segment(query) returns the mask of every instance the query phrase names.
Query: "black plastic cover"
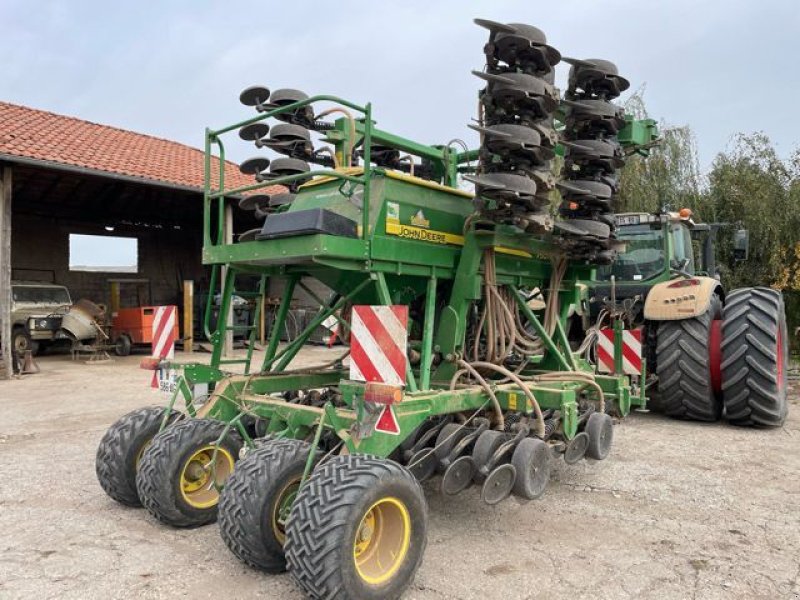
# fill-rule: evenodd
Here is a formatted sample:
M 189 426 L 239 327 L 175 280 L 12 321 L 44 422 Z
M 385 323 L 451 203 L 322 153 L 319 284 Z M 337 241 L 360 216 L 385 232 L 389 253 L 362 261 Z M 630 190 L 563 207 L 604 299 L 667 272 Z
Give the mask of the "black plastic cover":
M 357 238 L 357 226 L 356 222 L 346 217 L 322 208 L 304 210 L 272 214 L 265 221 L 261 233 L 256 236 L 256 240 L 263 240 L 306 235 L 321 234 Z

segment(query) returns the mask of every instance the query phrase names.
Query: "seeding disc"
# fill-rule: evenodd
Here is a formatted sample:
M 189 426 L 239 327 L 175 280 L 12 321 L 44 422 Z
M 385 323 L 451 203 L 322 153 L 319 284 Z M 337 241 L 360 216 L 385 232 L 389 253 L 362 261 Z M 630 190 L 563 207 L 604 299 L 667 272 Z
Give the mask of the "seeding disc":
M 577 434 L 574 438 L 567 443 L 564 455 L 564 461 L 568 464 L 575 464 L 584 458 L 589 444 L 589 438 L 585 431 Z
M 265 157 L 253 157 L 242 162 L 239 167 L 240 171 L 244 174 L 251 175 L 256 175 L 264 171 L 269 167 L 270 163 L 269 159 Z
M 254 142 L 263 138 L 269 133 L 269 126 L 267 123 L 259 122 L 242 127 L 239 131 L 239 136 L 242 140 Z
M 262 209 L 268 205 L 270 201 L 270 196 L 265 194 L 255 194 L 253 195 L 242 198 L 239 203 L 239 207 L 244 210 L 254 210 L 257 208 L 262 208 Z
M 408 468 L 418 481 L 422 482 L 430 478 L 435 473 L 438 462 L 435 454 L 432 448 L 423 448 L 415 453 L 410 460 Z
M 462 456 L 451 464 L 445 472 L 441 484 L 441 489 L 444 494 L 451 495 L 456 495 L 468 487 L 471 483 L 476 469 L 471 456 Z
M 240 102 L 246 106 L 258 106 L 268 101 L 270 94 L 270 90 L 263 86 L 251 86 L 242 91 L 240 95 Z
M 481 495 L 481 499 L 488 504 L 493 505 L 498 503 L 509 496 L 513 488 L 516 477 L 516 469 L 512 464 L 508 463 L 495 468 L 488 476 L 482 488 Z

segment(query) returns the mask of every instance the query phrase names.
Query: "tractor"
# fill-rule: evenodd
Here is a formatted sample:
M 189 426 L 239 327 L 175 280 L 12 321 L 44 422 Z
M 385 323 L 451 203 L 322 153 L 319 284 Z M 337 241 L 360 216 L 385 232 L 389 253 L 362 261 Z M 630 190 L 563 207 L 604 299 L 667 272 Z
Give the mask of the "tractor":
M 627 245 L 612 264 L 598 267 L 595 280 L 589 283 L 588 306 L 583 315 L 574 317 L 576 329 L 590 332 L 589 338 L 594 338 L 604 322 L 620 320 L 623 328 L 641 330 L 642 348 L 651 375 L 645 384 L 652 404 L 672 417 L 703 421 L 718 421 L 724 413 L 729 422 L 735 425 L 777 427 L 784 423 L 788 411 L 786 378 L 788 355 L 787 329 L 782 294 L 777 290 L 761 287 L 724 290 L 716 270 L 714 243 L 718 229 L 731 225 L 695 223 L 690 208 L 675 212 L 663 209 L 659 214 L 621 213 L 615 216 L 618 240 Z M 748 251 L 747 230 L 737 229 L 733 235 L 735 260 L 746 260 Z
M 629 374 L 596 374 L 593 365 L 570 347 L 568 321 L 588 300 L 587 287 L 598 265 L 609 264 L 623 246 L 614 233 L 613 202 L 626 151 L 649 148 L 657 134 L 653 121 L 635 121 L 613 102 L 629 85 L 611 61 L 569 58 L 568 88 L 562 97 L 553 84 L 554 68 L 563 57 L 534 26 L 475 20 L 487 30 L 477 122 L 481 147 L 471 150 L 458 139 L 431 146 L 376 128 L 372 106 L 329 95 L 309 96 L 296 89 L 246 88 L 238 98 L 250 113 L 247 119 L 205 133 L 204 263 L 211 268 L 211 289 L 222 289 L 214 328 L 207 309 L 205 331 L 214 348 L 208 364 L 155 360 L 146 364 L 160 372 L 181 371 L 166 406 L 146 407 L 124 416 L 109 428 L 97 448 L 96 471 L 101 488 L 115 501 L 144 508 L 159 521 L 172 527 L 196 527 L 217 521 L 224 542 L 242 562 L 272 574 L 286 570 L 310 598 L 397 599 L 409 585 L 421 562 L 427 538 L 427 504 L 419 482 L 437 476 L 443 496 L 454 496 L 476 484 L 485 503 L 495 505 L 511 495 L 530 501 L 545 493 L 554 459 L 603 461 L 612 450 L 613 419 L 645 405 L 644 385 L 633 386 Z M 256 278 L 261 295 L 271 279 L 283 285 L 263 359 L 254 357 L 255 329 L 245 356 L 223 356 L 224 336 L 242 327 L 229 319 L 238 280 Z M 334 318 L 348 350 L 326 364 L 292 369 L 292 362 L 322 322 Z M 225 187 L 225 136 L 238 132 L 238 138 L 270 152 L 242 162 L 239 170 L 254 177 L 251 186 Z M 299 288 L 319 301 L 320 311 L 288 344 L 279 340 L 294 293 Z M 234 202 L 259 226 L 233 236 L 231 216 Z M 324 299 L 308 281 L 323 282 L 332 292 Z M 569 168 L 564 178 L 556 171 L 560 152 Z M 474 192 L 464 190 L 464 180 L 474 183 Z M 553 207 L 557 189 L 564 201 Z

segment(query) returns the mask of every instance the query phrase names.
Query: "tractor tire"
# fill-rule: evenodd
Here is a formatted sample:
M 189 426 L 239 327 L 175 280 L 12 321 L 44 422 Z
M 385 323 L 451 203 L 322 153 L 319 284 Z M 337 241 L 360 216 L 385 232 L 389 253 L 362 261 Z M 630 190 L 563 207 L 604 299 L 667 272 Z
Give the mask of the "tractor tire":
M 141 457 L 161 426 L 166 408 L 154 406 L 137 409 L 123 416 L 108 429 L 99 444 L 96 456 L 96 474 L 101 487 L 112 499 L 126 506 L 138 507 L 142 505 L 136 489 L 136 475 Z M 168 425 L 173 424 L 182 413 L 172 410 L 168 420 Z
M 425 498 L 420 485 L 408 470 L 393 462 L 368 455 L 340 455 L 332 458 L 316 469 L 299 493 L 292 508 L 286 532 L 285 552 L 290 574 L 294 580 L 311 598 L 331 600 L 384 600 L 397 599 L 412 581 L 421 562 L 425 547 L 428 516 Z
M 211 478 L 211 470 L 208 466 L 212 460 L 216 442 L 226 426 L 224 422 L 207 419 L 191 419 L 181 422 L 155 436 L 141 458 L 136 480 L 138 493 L 144 507 L 158 520 L 174 527 L 195 527 L 216 521 L 219 493 Z M 217 451 L 216 484 L 221 485 L 233 471 L 242 443 L 237 432 L 230 430 Z
M 656 371 L 658 378 L 659 404 L 667 415 L 676 418 L 710 422 L 720 420 L 722 409 L 722 402 L 713 389 L 711 373 L 710 344 L 711 329 L 713 319 L 718 317 L 719 304 L 712 301 L 711 308 L 706 313 L 697 317 L 681 320 L 661 322 L 658 328 L 656 354 Z
M 784 305 L 781 293 L 773 289 L 757 287 L 735 290 L 729 294 L 722 325 L 722 389 L 727 418 L 733 425 L 750 426 L 781 427 L 785 421 L 788 412 L 787 393 L 788 339 Z
M 287 570 L 283 547 L 285 542 L 285 521 L 292 503 L 299 489 L 310 447 L 307 443 L 292 439 L 269 440 L 249 454 L 237 464 L 235 471 L 227 481 L 220 498 L 219 509 L 219 525 L 222 538 L 234 555 L 248 565 L 269 573 L 279 573 Z

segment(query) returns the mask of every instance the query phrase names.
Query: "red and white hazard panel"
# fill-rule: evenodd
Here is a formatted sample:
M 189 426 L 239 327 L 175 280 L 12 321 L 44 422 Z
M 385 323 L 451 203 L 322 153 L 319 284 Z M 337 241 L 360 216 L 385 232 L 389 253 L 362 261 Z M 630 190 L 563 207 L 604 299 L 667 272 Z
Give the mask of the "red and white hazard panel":
M 359 381 L 383 383 L 394 385 L 405 385 L 405 376 L 407 365 L 407 339 L 408 307 L 404 305 L 378 306 L 359 305 L 353 307 L 351 319 L 351 346 L 350 379 Z
M 152 333 L 151 342 L 153 359 L 174 359 L 175 344 L 176 340 L 175 332 L 177 316 L 177 307 L 173 305 L 156 307 L 152 323 Z M 174 373 L 168 374 L 154 371 L 150 387 L 162 389 L 169 392 L 174 384 Z
M 641 339 L 642 329 L 622 330 L 622 373 L 632 375 L 637 375 L 641 373 L 642 363 L 642 343 Z M 614 328 L 605 328 L 600 330 L 596 348 L 597 354 L 597 367 L 599 373 L 614 373 Z
M 175 347 L 175 329 L 177 314 L 177 306 L 160 306 L 156 308 L 152 324 L 152 354 L 153 358 L 166 359 L 173 359 Z

